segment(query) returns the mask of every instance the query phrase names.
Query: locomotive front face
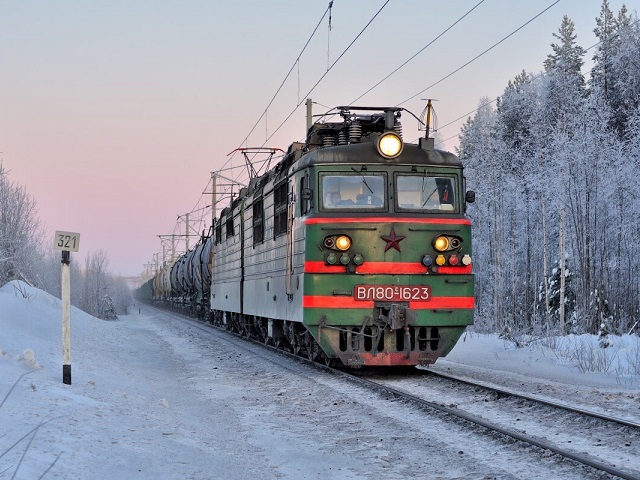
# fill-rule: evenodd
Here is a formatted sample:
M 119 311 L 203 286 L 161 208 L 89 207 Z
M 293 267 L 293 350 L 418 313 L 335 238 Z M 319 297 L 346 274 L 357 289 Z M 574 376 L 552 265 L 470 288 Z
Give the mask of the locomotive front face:
M 329 356 L 339 358 L 345 365 L 403 365 L 430 364 L 451 350 L 466 326 L 473 323 L 474 301 L 470 223 L 464 214 L 462 167 L 446 165 L 403 164 L 401 155 L 393 161 L 345 165 L 317 165 L 315 169 L 318 212 L 305 219 L 306 237 L 304 275 L 303 322 Z M 423 154 L 418 147 L 406 145 L 414 156 Z

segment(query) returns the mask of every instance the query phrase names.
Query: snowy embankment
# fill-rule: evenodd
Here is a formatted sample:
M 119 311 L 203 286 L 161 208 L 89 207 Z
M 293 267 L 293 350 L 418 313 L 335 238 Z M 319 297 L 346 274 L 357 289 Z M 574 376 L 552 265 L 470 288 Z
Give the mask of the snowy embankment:
M 479 473 L 510 479 L 517 463 L 508 451 L 502 463 L 486 453 L 486 445 L 468 444 L 461 455 L 460 438 L 450 446 L 440 438 L 444 427 L 430 425 L 431 420 L 409 427 L 386 421 L 371 422 L 372 418 L 407 418 L 395 403 L 375 408 L 377 400 L 367 397 L 363 399 L 336 380 L 317 379 L 300 367 L 266 361 L 218 335 L 214 336 L 188 325 L 177 325 L 170 315 L 143 307 L 116 321 L 102 321 L 72 308 L 72 385 L 62 384 L 61 312 L 59 299 L 15 281 L 0 288 L 0 479 L 62 478 L 66 479 L 153 478 L 161 479 L 206 478 L 234 479 L 257 478 L 369 478 L 373 475 L 414 476 L 425 467 L 425 454 L 439 458 L 438 467 L 431 467 L 434 478 L 448 478 Z M 640 348 L 637 336 L 613 338 L 613 347 L 601 350 L 595 337 L 568 337 L 517 348 L 495 336 L 466 334 L 450 355 L 432 367 L 454 373 L 622 413 L 628 418 L 640 420 L 639 367 Z M 583 365 L 601 365 L 601 351 L 607 354 L 606 371 L 589 374 L 575 362 L 585 358 Z

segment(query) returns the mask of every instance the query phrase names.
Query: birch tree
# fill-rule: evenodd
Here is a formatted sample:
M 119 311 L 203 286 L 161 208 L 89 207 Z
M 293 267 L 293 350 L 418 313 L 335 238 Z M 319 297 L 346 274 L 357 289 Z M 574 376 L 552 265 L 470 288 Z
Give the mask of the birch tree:
M 34 270 L 38 263 L 38 252 L 42 235 L 40 224 L 37 215 L 36 202 L 27 193 L 25 188 L 10 181 L 8 172 L 0 162 L 0 283 L 4 284 L 8 281 L 15 279 L 21 279 L 33 284 Z
M 495 151 L 495 134 L 494 129 L 496 118 L 495 112 L 488 98 L 483 98 L 473 118 L 469 118 L 463 127 L 460 137 L 460 145 L 457 152 L 465 166 L 469 188 L 476 191 L 478 202 L 470 205 L 468 213 L 472 220 L 474 235 L 478 240 L 474 242 L 474 270 L 481 281 L 476 282 L 476 293 L 477 303 L 476 316 L 478 328 L 491 330 L 502 320 L 502 294 L 503 286 L 500 276 L 501 263 L 500 258 L 501 251 L 495 230 L 501 228 L 499 200 L 495 194 L 499 194 L 501 171 Z
M 117 318 L 113 298 L 111 287 L 111 278 L 107 270 L 109 261 L 105 252 L 101 250 L 90 253 L 86 256 L 82 282 L 82 296 L 80 302 L 80 308 L 86 312 L 99 318 L 111 320 Z

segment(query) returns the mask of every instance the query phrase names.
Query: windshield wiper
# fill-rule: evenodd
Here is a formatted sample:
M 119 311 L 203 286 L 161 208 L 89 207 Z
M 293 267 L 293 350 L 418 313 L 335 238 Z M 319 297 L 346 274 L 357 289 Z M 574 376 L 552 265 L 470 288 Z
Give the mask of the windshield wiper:
M 373 191 L 367 183 L 365 178 L 363 174 L 362 173 L 357 171 L 354 167 L 351 167 L 352 170 L 356 173 L 360 175 L 364 184 L 370 192 L 372 195 L 373 193 Z
M 438 188 L 437 185 L 432 192 L 427 196 L 424 202 L 421 207 L 422 208 L 424 208 L 427 203 L 433 194 L 435 194 Z

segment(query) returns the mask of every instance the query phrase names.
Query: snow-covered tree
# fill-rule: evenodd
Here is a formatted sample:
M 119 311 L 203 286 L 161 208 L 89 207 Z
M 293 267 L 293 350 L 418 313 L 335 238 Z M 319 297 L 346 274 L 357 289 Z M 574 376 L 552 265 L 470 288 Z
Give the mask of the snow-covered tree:
M 575 24 L 568 16 L 564 16 L 558 32 L 552 35 L 560 41 L 551 45 L 553 53 L 549 54 L 544 64 L 547 73 L 546 77 L 547 87 L 545 93 L 545 107 L 548 123 L 552 126 L 558 125 L 561 129 L 567 126 L 570 118 L 576 116 L 580 109 L 580 101 L 586 94 L 585 80 L 581 70 L 584 63 L 583 58 L 586 50 L 576 43 Z
M 562 271 L 560 267 L 560 261 L 558 260 L 551 272 L 551 277 L 548 283 L 549 287 L 549 306 L 551 319 L 562 335 L 576 329 L 569 327 L 575 324 L 576 296 L 573 288 L 573 283 L 574 275 L 570 269 L 564 269 L 564 281 L 562 281 Z M 560 320 L 561 314 L 561 310 L 564 310 L 565 318 L 570 320 L 561 324 Z M 564 282 L 564 292 L 561 292 L 561 286 Z M 540 295 L 545 294 L 541 285 L 541 287 Z
M 21 279 L 30 283 L 34 282 L 34 271 L 40 258 L 38 252 L 42 236 L 40 224 L 37 215 L 36 202 L 28 194 L 25 188 L 14 183 L 9 180 L 9 174 L 0 162 L 0 285 L 14 279 Z
M 639 101 L 640 87 L 638 76 L 640 65 L 637 60 L 640 54 L 640 30 L 638 25 L 629 14 L 624 4 L 616 18 L 611 10 L 608 0 L 603 0 L 600 15 L 596 20 L 597 27 L 593 31 L 599 40 L 593 56 L 594 64 L 592 69 L 590 83 L 592 87 L 601 89 L 606 100 L 612 109 L 611 125 L 622 138 L 624 134 L 629 116 L 637 105 Z
M 83 274 L 83 283 L 82 296 L 80 302 L 80 308 L 84 311 L 99 318 L 110 320 L 117 318 L 112 298 L 110 294 L 111 283 L 111 279 L 107 270 L 109 261 L 105 252 L 99 249 L 98 251 L 89 253 L 85 259 L 85 268 Z
M 478 299 L 476 321 L 479 327 L 489 330 L 493 329 L 501 311 L 502 303 L 491 300 L 501 296 L 502 285 L 499 279 L 493 280 L 500 268 L 500 260 L 494 255 L 502 253 L 497 244 L 495 230 L 500 224 L 500 203 L 494 192 L 498 192 L 501 181 L 501 171 L 495 151 L 496 142 L 494 129 L 496 117 L 491 100 L 483 97 L 473 118 L 469 118 L 463 127 L 460 137 L 460 144 L 457 151 L 465 166 L 468 184 L 468 188 L 476 192 L 478 202 L 471 205 L 468 212 L 473 221 L 474 236 L 484 240 L 474 242 L 474 268 L 480 277 L 491 281 L 476 282 L 476 290 Z
M 594 65 L 591 71 L 591 75 L 590 84 L 603 90 L 605 96 L 608 100 L 615 83 L 613 64 L 614 59 L 618 53 L 620 40 L 617 33 L 617 25 L 615 17 L 609 6 L 609 0 L 603 0 L 599 17 L 596 18 L 596 27 L 593 31 L 599 41 L 595 48 L 595 52 L 593 56 Z
M 628 66 L 622 74 L 609 75 L 624 66 L 619 60 L 624 57 L 627 64 L 640 63 L 628 52 L 636 52 L 636 23 L 630 23 L 624 9 L 614 22 L 605 1 L 599 28 L 603 37 L 608 30 L 603 26 L 613 22 L 618 33 L 616 49 L 602 47 L 598 60 L 611 57 L 611 69 L 595 68 L 589 90 L 581 70 L 584 51 L 576 42 L 573 23 L 565 16 L 546 63 L 544 75 L 521 73 L 508 84 L 493 113 L 485 99 L 475 116 L 462 127 L 458 152 L 465 165 L 469 186 L 477 191 L 478 202 L 470 207 L 474 231 L 474 270 L 477 282 L 477 318 L 479 327 L 503 331 L 571 331 L 597 333 L 604 321 L 616 334 L 629 328 L 636 322 L 640 309 L 640 224 L 631 220 L 640 209 L 637 181 L 640 176 L 640 108 L 629 99 L 640 99 L 633 89 L 640 81 L 636 65 Z M 624 135 L 620 136 L 616 126 L 617 113 L 611 100 L 619 87 L 628 94 L 623 106 L 626 117 Z M 626 79 L 624 87 L 619 84 L 621 75 Z

